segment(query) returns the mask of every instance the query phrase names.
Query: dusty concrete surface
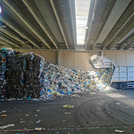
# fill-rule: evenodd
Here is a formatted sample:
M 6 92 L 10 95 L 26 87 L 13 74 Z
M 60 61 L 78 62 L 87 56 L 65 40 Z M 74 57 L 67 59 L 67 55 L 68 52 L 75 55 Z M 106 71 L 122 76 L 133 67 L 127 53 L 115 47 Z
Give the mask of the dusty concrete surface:
M 14 127 L 9 127 L 4 130 L 1 130 L 0 134 L 6 134 L 4 133 L 15 134 L 53 134 L 93 134 L 115 134 L 121 132 L 128 134 L 134 134 L 134 91 L 121 91 L 103 94 L 101 93 L 93 94 L 95 93 L 80 94 L 80 97 L 77 98 L 71 97 L 56 98 L 56 100 L 43 102 L 44 101 L 35 102 L 37 101 L 16 101 L 0 102 L 0 116 L 5 113 L 8 117 L 0 117 L 0 127 L 6 125 L 10 124 L 14 124 Z M 74 105 L 74 108 L 70 109 L 61 108 L 65 104 L 69 104 Z M 34 128 L 42 128 L 42 131 L 35 131 Z M 2 113 L 3 110 L 6 110 L 6 112 Z M 39 123 L 36 122 L 39 121 Z

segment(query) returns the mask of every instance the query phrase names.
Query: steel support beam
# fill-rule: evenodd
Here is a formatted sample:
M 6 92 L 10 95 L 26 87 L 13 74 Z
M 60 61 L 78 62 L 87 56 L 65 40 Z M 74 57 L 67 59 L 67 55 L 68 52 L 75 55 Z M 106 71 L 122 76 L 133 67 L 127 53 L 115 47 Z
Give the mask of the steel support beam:
M 2 0 L 7 7 L 22 21 L 36 36 L 42 41 L 44 45 L 46 45 L 50 50 L 51 48 L 44 38 L 42 36 L 40 33 L 39 34 L 31 24 L 30 26 L 30 23 L 24 15 L 18 10 L 7 0 Z

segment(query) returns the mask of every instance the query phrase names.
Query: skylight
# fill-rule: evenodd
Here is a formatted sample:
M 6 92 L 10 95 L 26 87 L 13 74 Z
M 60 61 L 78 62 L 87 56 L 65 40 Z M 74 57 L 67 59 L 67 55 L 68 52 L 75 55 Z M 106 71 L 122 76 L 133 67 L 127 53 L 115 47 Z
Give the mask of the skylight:
M 86 30 L 88 28 L 87 26 L 88 16 L 90 4 L 90 0 L 75 0 L 76 17 L 76 23 L 77 37 L 77 45 L 84 45 Z

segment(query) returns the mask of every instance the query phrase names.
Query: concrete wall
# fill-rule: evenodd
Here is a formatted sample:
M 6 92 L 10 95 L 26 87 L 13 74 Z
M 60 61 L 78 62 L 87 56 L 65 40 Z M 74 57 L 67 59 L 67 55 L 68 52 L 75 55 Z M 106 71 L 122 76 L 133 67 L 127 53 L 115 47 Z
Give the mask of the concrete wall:
M 16 51 L 28 53 L 28 52 L 32 52 L 36 54 L 40 55 L 44 57 L 46 61 L 54 64 L 57 64 L 58 55 L 56 54 L 58 54 L 57 51 L 43 50 L 38 50 L 30 49 L 32 50 L 28 49 L 20 49 L 16 50 Z
M 60 62 L 59 64 L 69 68 L 74 68 L 82 70 L 93 70 L 91 66 L 88 61 L 90 56 L 94 55 L 92 54 L 97 54 L 100 52 L 96 51 L 81 52 L 75 51 L 65 51 L 61 50 L 59 55 L 60 57 Z M 104 51 L 104 56 L 106 56 L 110 58 L 114 61 L 117 66 L 134 66 L 134 51 Z
M 113 60 L 117 66 L 134 66 L 134 51 L 112 51 L 114 52 L 110 51 L 111 52 L 106 51 L 105 53 L 104 51 L 104 55 L 112 59 L 113 59 Z
M 80 51 L 62 50 L 58 51 L 42 50 L 32 50 L 26 49 L 28 50 L 19 50 L 17 51 L 24 52 L 33 52 L 42 56 L 45 57 L 46 61 L 50 62 L 54 64 L 57 64 L 62 65 L 69 68 L 74 69 L 72 68 L 83 70 L 93 70 L 93 69 L 89 63 L 88 61 L 90 56 L 94 55 L 95 54 L 99 54 L 99 52 L 97 51 Z M 106 56 L 112 59 L 114 59 L 113 60 L 117 66 L 134 66 L 134 51 L 104 51 L 104 56 Z
M 92 70 L 92 68 L 88 61 L 89 61 L 89 57 L 93 55 L 94 54 L 96 53 L 92 52 L 86 52 L 70 51 L 65 51 L 61 50 L 59 55 L 60 57 L 60 62 L 59 64 L 72 69 L 75 68 L 73 69 L 88 70 Z

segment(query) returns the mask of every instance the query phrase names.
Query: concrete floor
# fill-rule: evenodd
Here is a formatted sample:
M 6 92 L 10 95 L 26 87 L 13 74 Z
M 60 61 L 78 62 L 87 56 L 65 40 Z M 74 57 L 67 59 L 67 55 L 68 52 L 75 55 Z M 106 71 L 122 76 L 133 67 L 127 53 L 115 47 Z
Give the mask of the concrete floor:
M 7 114 L 7 117 L 0 117 L 0 127 L 5 125 L 12 124 L 16 126 L 7 128 L 5 130 L 1 130 L 0 134 L 6 134 L 4 133 L 15 134 L 53 134 L 109 134 L 117 134 L 119 130 L 123 131 L 127 134 L 134 134 L 134 91 L 128 91 L 121 91 L 103 94 L 101 93 L 93 94 L 95 93 L 81 94 L 79 98 L 65 97 L 61 98 L 59 97 L 52 101 L 48 101 L 44 102 L 40 101 L 16 101 L 0 102 L 0 112 L 6 109 L 6 113 L 0 113 L 0 115 Z M 70 109 L 61 108 L 65 104 L 70 104 L 74 105 L 74 108 Z M 35 128 L 42 128 L 42 131 L 35 131 Z M 35 123 L 40 120 L 42 120 L 38 123 Z M 30 116 L 26 116 L 27 113 Z

